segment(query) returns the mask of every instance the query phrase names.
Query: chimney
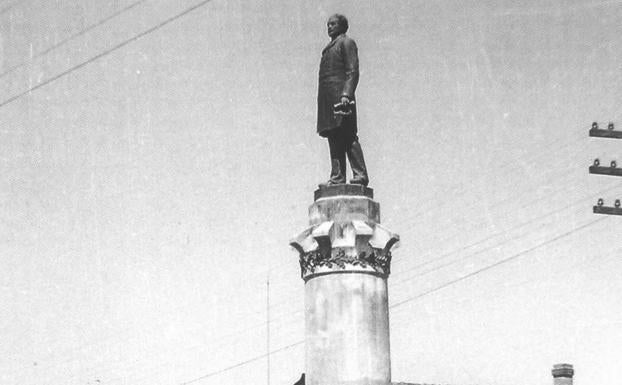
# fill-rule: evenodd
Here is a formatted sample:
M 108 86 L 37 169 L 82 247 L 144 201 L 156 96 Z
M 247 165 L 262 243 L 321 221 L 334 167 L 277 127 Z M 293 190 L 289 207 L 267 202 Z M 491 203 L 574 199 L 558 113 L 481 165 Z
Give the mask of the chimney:
M 574 370 L 572 364 L 554 364 L 552 371 L 552 375 L 554 379 L 553 384 L 556 385 L 573 385 L 573 380 Z

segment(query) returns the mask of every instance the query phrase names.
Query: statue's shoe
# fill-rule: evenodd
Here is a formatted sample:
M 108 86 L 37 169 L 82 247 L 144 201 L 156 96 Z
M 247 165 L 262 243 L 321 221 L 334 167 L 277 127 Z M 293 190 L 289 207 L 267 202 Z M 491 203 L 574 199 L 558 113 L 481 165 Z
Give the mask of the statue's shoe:
M 352 179 L 350 180 L 350 184 L 356 184 L 366 186 L 368 185 L 369 181 L 368 179 L 360 179 L 356 178 L 358 179 Z
M 345 184 L 345 180 L 342 182 L 337 182 L 330 180 L 329 181 L 322 183 L 318 184 L 318 187 L 321 189 L 336 185 Z

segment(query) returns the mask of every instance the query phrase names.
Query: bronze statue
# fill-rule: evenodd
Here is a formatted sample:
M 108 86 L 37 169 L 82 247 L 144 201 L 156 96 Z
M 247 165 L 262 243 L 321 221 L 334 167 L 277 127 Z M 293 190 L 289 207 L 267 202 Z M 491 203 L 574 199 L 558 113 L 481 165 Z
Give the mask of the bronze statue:
M 328 139 L 331 161 L 331 173 L 330 178 L 327 182 L 320 184 L 320 187 L 346 183 L 346 154 L 354 177 L 349 183 L 367 186 L 369 180 L 361 146 L 358 140 L 355 95 L 359 77 L 359 64 L 357 47 L 355 41 L 346 35 L 348 28 L 348 20 L 344 15 L 335 14 L 328 19 L 327 30 L 331 42 L 323 49 L 319 72 L 318 101 L 317 130 L 319 135 Z

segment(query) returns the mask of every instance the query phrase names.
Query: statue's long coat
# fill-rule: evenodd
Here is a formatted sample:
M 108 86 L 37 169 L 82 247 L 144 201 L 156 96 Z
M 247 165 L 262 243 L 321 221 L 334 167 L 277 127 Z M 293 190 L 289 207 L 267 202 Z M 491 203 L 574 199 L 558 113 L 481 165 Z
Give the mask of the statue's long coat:
M 317 132 L 322 136 L 328 136 L 331 130 L 338 129 L 347 125 L 355 134 L 357 130 L 356 108 L 354 105 L 352 114 L 347 116 L 333 114 L 333 105 L 339 103 L 342 96 L 347 96 L 351 100 L 355 100 L 355 92 L 359 77 L 359 69 L 358 52 L 356 42 L 343 33 L 329 43 L 322 52 L 319 74 L 318 99 Z

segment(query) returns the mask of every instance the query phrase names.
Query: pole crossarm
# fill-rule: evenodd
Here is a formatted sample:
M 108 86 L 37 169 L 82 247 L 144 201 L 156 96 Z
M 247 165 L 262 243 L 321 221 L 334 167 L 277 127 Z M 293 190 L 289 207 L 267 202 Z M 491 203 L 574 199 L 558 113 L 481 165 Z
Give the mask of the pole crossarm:
M 606 175 L 613 176 L 622 176 L 622 168 L 611 167 L 603 166 L 599 166 L 593 165 L 589 167 L 589 173 L 592 174 Z
M 589 132 L 589 136 L 591 137 L 610 138 L 618 139 L 622 139 L 622 131 L 616 130 L 595 129 L 591 129 Z
M 597 214 L 612 215 L 622 215 L 622 209 L 621 207 L 617 207 L 601 206 L 595 205 L 597 206 L 593 206 L 593 213 Z
M 622 131 L 614 130 L 614 124 L 609 122 L 607 129 L 599 129 L 598 125 L 595 121 L 589 131 L 589 137 L 611 138 L 618 139 L 622 139 Z
M 617 168 L 617 163 L 615 160 L 611 161 L 609 167 L 601 165 L 600 159 L 596 158 L 591 166 L 589 166 L 589 173 L 593 174 L 613 176 L 622 176 L 622 169 Z M 598 122 L 593 122 L 589 131 L 589 136 L 594 137 L 609 138 L 622 139 L 622 131 L 616 131 L 613 122 L 609 122 L 606 129 L 599 129 Z M 604 200 L 599 198 L 596 205 L 593 208 L 593 214 L 616 215 L 622 215 L 622 205 L 620 199 L 616 199 L 613 207 L 609 206 L 604 206 Z

